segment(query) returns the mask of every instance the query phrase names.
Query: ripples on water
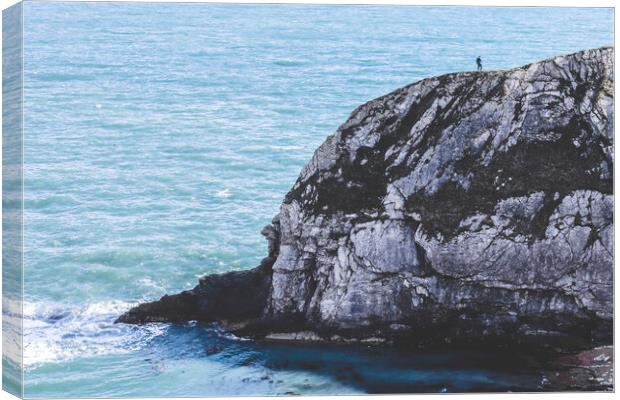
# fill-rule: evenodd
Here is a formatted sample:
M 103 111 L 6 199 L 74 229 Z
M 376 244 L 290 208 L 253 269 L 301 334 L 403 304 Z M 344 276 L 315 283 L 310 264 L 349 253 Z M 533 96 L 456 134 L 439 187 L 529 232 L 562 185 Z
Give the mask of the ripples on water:
M 30 355 L 27 371 L 35 377 L 29 381 L 30 391 L 44 391 L 62 388 L 64 395 L 80 395 L 85 387 L 100 396 L 137 395 L 221 395 L 297 394 L 442 392 L 463 391 L 532 390 L 541 381 L 536 364 L 524 357 L 499 353 L 475 352 L 413 352 L 373 346 L 260 343 L 236 337 L 212 325 L 199 325 L 192 323 L 184 325 L 150 324 L 142 326 L 113 325 L 109 322 L 130 305 L 117 302 L 107 302 L 71 309 L 61 305 L 42 309 L 26 308 L 25 329 L 29 332 L 27 344 Z
M 607 9 L 521 9 L 243 5 L 95 3 L 26 3 L 25 8 L 25 197 L 26 294 L 25 316 L 26 396 L 41 396 L 204 395 L 431 391 L 506 390 L 537 379 L 520 363 L 504 371 L 499 354 L 399 354 L 389 349 L 260 344 L 231 338 L 211 326 L 113 325 L 112 320 L 134 303 L 192 287 L 199 275 L 256 266 L 267 250 L 259 231 L 276 213 L 281 200 L 316 147 L 361 103 L 430 75 L 473 69 L 475 56 L 482 55 L 485 68 L 508 68 L 568 52 L 612 44 L 612 11 Z M 11 310 L 7 305 L 3 311 L 10 322 Z

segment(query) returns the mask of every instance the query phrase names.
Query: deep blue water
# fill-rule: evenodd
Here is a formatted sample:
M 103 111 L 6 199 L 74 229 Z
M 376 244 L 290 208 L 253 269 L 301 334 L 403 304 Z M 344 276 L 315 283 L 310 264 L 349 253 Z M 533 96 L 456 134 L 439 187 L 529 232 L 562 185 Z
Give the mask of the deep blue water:
M 26 3 L 24 10 L 25 148 L 25 395 L 56 397 L 270 394 L 325 394 L 374 392 L 504 390 L 530 386 L 540 377 L 514 355 L 474 353 L 407 353 L 381 348 L 261 344 L 234 338 L 212 326 L 113 326 L 112 321 L 131 305 L 194 286 L 201 274 L 254 267 L 266 253 L 266 244 L 259 232 L 277 212 L 280 202 L 315 149 L 359 104 L 409 83 L 432 75 L 475 69 L 475 57 L 481 55 L 485 69 L 507 69 L 564 53 L 613 44 L 613 11 L 609 9 L 180 4 L 116 3 Z

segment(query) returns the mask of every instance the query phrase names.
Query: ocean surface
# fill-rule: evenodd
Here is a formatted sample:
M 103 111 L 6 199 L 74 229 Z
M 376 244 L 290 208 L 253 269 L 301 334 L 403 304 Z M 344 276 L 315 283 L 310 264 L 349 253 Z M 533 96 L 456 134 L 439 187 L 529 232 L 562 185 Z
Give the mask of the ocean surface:
M 334 394 L 381 392 L 503 391 L 531 387 L 541 378 L 525 357 L 488 353 L 406 352 L 374 347 L 293 345 L 256 343 L 231 336 L 212 325 L 113 325 L 113 320 L 132 305 L 195 286 L 200 275 L 256 266 L 268 251 L 260 231 L 278 211 L 279 204 L 316 147 L 363 102 L 425 77 L 475 68 L 475 58 L 481 55 L 485 69 L 507 69 L 565 53 L 613 44 L 613 11 L 609 9 L 270 5 L 25 2 L 24 11 L 25 306 L 25 396 L 30 397 L 204 396 L 219 395 Z

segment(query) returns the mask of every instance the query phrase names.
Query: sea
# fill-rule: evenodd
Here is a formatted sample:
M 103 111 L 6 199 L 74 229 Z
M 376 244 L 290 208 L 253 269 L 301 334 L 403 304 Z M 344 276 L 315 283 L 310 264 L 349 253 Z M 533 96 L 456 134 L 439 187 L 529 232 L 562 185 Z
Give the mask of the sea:
M 24 338 L 24 384 L 26 397 L 126 397 L 447 392 L 494 392 L 532 390 L 542 381 L 538 367 L 525 355 L 486 351 L 401 351 L 390 347 L 264 343 L 233 336 L 215 325 L 185 324 L 122 325 L 112 322 L 131 306 L 194 287 L 201 275 L 255 267 L 268 251 L 260 230 L 277 214 L 281 201 L 317 147 L 363 102 L 429 76 L 476 69 L 475 59 L 480 55 L 484 70 L 509 69 L 550 57 L 590 48 L 613 45 L 613 10 L 609 8 L 518 8 L 249 4 L 24 2 Z

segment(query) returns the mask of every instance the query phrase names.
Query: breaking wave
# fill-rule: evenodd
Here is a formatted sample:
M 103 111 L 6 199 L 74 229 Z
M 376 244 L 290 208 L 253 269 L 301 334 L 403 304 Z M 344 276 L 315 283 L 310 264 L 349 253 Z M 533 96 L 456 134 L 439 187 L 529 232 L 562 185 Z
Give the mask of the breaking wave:
M 154 324 L 139 326 L 130 326 L 122 324 L 114 324 L 114 320 L 123 312 L 129 309 L 134 304 L 118 301 L 106 301 L 89 304 L 81 307 L 69 306 L 62 304 L 36 303 L 25 303 L 23 308 L 24 316 L 23 322 L 24 326 L 24 365 L 26 369 L 31 369 L 42 363 L 65 361 L 76 358 L 102 355 L 127 353 L 140 349 L 146 345 L 154 338 L 164 333 L 168 329 L 168 325 Z

